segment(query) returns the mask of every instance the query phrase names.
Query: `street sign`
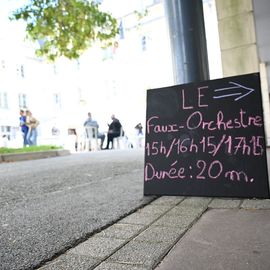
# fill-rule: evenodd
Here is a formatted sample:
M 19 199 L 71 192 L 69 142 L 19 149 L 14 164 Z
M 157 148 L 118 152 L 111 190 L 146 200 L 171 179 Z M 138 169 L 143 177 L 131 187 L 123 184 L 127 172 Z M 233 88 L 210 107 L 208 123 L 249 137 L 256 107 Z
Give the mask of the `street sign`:
M 221 197 L 269 198 L 269 189 L 263 115 L 259 74 L 255 73 L 221 79 L 148 90 L 147 95 L 146 136 L 144 174 L 144 195 L 150 195 L 214 196 Z

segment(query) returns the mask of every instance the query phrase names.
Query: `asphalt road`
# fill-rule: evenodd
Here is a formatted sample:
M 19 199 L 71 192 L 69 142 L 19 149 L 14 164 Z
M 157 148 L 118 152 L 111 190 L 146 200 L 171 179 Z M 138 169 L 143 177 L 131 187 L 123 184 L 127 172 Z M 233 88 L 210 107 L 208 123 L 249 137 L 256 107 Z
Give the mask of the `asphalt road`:
M 34 269 L 42 263 L 54 257 L 81 242 L 98 230 L 111 224 L 118 219 L 124 216 L 150 201 L 152 197 L 143 197 L 143 151 L 131 149 L 120 151 L 104 151 L 76 154 L 69 156 L 38 160 L 0 164 L 0 270 Z

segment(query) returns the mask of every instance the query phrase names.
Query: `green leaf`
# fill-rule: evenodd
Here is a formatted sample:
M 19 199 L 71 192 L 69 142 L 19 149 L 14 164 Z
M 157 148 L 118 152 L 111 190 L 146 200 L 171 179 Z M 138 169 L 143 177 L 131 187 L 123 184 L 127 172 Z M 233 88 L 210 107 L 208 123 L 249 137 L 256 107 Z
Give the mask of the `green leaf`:
M 84 0 L 32 0 L 29 4 L 13 12 L 11 20 L 24 20 L 26 23 L 26 29 L 27 37 L 34 41 L 43 41 L 42 46 L 35 52 L 39 56 L 45 57 L 53 62 L 59 57 L 64 56 L 70 59 L 76 59 L 96 41 L 100 42 L 102 47 L 110 43 L 115 38 L 118 33 L 117 20 L 109 14 L 99 10 L 99 5 L 92 1 Z

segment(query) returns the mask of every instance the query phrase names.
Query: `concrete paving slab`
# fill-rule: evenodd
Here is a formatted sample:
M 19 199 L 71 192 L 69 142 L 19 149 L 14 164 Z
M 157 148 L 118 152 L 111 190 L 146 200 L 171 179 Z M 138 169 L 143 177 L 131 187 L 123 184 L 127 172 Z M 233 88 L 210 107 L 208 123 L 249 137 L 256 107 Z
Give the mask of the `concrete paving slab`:
M 156 226 L 151 226 L 134 239 L 134 241 L 148 242 L 157 243 L 168 242 L 172 244 L 182 236 L 182 235 L 185 231 L 185 229 L 181 228 L 164 227 Z
M 130 264 L 125 264 L 113 263 L 109 263 L 105 262 L 99 265 L 99 266 L 94 269 L 97 270 L 148 270 L 153 269 L 150 267 L 146 267 L 138 266 Z
M 185 199 L 185 197 L 179 196 L 164 196 L 160 197 L 154 201 L 153 200 L 152 205 L 176 205 L 178 204 Z
M 257 200 L 253 199 L 255 200 L 244 200 L 241 206 L 241 208 L 248 209 L 270 209 L 270 201 L 269 199 L 263 200 Z
M 98 237 L 94 236 L 89 239 L 76 247 L 70 250 L 67 254 L 83 255 L 88 256 L 95 258 L 104 259 L 110 255 L 123 245 L 125 242 L 125 240 L 119 239 L 106 238 Z
M 102 237 L 120 239 L 130 239 L 140 232 L 146 226 L 142 225 L 130 224 L 125 224 L 117 223 L 95 235 L 97 237 Z
M 94 269 L 94 268 L 99 262 L 101 262 L 96 259 L 87 256 L 72 254 L 66 254 L 61 256 L 57 259 L 50 263 L 38 269 L 43 270 L 89 270 Z
M 121 223 L 126 224 L 133 224 L 144 225 L 148 225 L 155 221 L 160 215 L 159 213 L 144 213 L 136 212 L 132 214 L 121 220 Z
M 206 197 L 189 197 L 187 198 L 181 202 L 181 206 L 188 207 L 201 207 L 199 206 L 207 207 L 210 202 L 211 202 L 212 198 Z
M 209 208 L 239 208 L 242 202 L 242 200 L 238 199 L 226 199 L 216 198 L 209 204 Z
M 240 209 L 212 209 L 205 213 L 195 225 L 184 236 L 175 246 L 155 270 L 205 270 L 254 270 L 256 269 L 265 270 L 270 270 L 270 210 L 265 210 L 255 211 Z
M 168 210 L 167 215 L 172 216 L 181 216 L 185 217 L 189 216 L 198 217 L 206 210 L 206 207 L 202 206 L 196 207 L 189 207 L 183 206 L 180 204 L 169 211 Z
M 111 262 L 125 264 L 134 264 L 140 266 L 146 267 L 147 266 L 151 266 L 157 264 L 170 248 L 170 244 L 168 243 L 150 243 L 142 242 L 132 241 L 126 244 L 126 245 L 111 256 L 108 260 L 108 262 Z
M 139 213 L 146 214 L 158 214 L 162 213 L 162 214 L 172 208 L 175 205 L 167 204 L 162 205 L 154 204 L 150 204 L 139 210 L 138 211 Z
M 189 215 L 187 216 L 174 216 L 167 214 L 166 214 L 155 222 L 155 223 L 152 224 L 155 226 L 157 226 L 172 227 L 180 229 L 185 229 L 189 227 L 192 222 L 196 220 L 196 216 Z

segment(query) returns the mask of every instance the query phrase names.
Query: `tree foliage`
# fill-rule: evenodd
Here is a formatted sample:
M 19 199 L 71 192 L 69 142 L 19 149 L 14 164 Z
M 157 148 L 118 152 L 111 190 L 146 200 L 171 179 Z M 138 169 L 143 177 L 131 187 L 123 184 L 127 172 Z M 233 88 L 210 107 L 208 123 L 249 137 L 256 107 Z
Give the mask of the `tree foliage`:
M 18 20 L 23 19 L 26 23 L 26 27 L 27 37 L 34 41 L 38 41 L 40 46 L 36 51 L 37 56 L 43 56 L 53 61 L 59 57 L 64 56 L 70 59 L 75 59 L 79 57 L 81 53 L 91 46 L 96 41 L 100 42 L 102 46 L 107 46 L 111 44 L 111 40 L 118 34 L 117 20 L 107 13 L 100 11 L 98 1 L 84 0 L 29 0 L 30 2 L 25 6 L 13 12 L 11 20 Z

